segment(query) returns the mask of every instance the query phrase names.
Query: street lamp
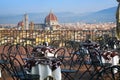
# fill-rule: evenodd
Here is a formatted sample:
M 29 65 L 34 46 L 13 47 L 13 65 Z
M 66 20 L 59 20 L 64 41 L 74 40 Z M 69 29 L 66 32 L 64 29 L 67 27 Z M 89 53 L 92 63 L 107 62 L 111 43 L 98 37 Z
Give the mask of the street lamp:
M 120 0 L 117 0 L 118 4 L 119 3 L 117 8 L 116 15 L 116 30 L 117 38 L 120 39 Z

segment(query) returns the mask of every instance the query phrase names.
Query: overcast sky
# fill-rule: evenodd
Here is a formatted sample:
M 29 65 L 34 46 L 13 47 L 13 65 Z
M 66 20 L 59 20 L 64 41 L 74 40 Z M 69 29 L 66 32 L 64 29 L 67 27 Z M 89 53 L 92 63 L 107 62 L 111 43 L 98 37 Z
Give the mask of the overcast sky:
M 113 7 L 118 5 L 117 1 L 115 0 L 0 0 L 0 14 L 22 14 L 27 13 L 42 12 L 48 12 L 52 9 L 55 12 L 70 12 L 79 13 L 92 12 L 97 11 L 108 8 Z

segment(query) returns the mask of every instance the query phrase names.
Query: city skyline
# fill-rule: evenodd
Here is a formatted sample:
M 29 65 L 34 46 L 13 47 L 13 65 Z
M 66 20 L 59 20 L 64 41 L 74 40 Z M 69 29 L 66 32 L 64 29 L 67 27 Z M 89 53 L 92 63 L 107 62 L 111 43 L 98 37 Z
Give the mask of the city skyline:
M 51 1 L 53 0 L 49 1 L 51 0 L 34 0 L 36 1 L 30 0 L 2 0 L 0 4 L 1 15 L 14 14 L 22 14 L 26 13 L 41 12 L 48 12 L 52 9 L 55 12 L 69 12 L 80 13 L 93 12 L 108 8 L 113 7 L 118 5 L 117 1 L 115 0 L 91 0 L 93 1 L 89 0 L 57 0 Z

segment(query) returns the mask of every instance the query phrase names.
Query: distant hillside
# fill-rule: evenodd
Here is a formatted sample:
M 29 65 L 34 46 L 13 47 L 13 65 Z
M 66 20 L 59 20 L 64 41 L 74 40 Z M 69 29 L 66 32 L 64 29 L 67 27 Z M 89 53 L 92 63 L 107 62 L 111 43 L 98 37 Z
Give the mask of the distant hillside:
M 117 7 L 114 7 L 106 9 L 100 11 L 89 13 L 80 14 L 76 14 L 71 12 L 59 12 L 54 14 L 58 17 L 59 23 L 64 23 L 73 22 L 71 23 L 76 22 L 80 22 L 93 23 L 97 23 L 102 22 L 100 23 L 105 22 L 114 22 L 116 21 L 115 18 L 116 11 Z M 16 24 L 23 19 L 23 15 L 25 14 L 21 14 L 19 15 L 6 15 L 8 16 L 4 15 L 5 16 L 0 15 L 0 24 Z M 40 12 L 42 13 L 28 13 L 29 17 L 29 21 L 34 21 L 36 23 L 43 23 L 45 18 L 48 14 L 50 12 L 42 12 L 44 13 Z
M 102 22 L 100 23 L 105 22 L 115 22 L 116 21 L 115 17 L 116 19 L 116 11 L 117 7 L 113 7 L 111 8 L 105 9 L 97 12 L 91 13 L 85 16 L 81 17 L 84 22 L 93 23 L 95 23 Z

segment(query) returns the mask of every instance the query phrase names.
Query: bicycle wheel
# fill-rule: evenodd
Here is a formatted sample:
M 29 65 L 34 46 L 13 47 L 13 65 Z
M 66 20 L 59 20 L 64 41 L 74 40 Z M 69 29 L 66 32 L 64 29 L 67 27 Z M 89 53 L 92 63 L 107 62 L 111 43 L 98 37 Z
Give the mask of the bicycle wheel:
M 56 57 L 56 55 L 58 59 L 62 61 L 63 61 L 63 60 L 65 57 L 66 49 L 64 48 L 60 48 L 55 52 L 54 56 Z
M 74 53 L 76 50 L 80 49 L 79 48 L 79 43 L 77 42 L 71 41 L 67 41 L 65 44 L 65 46 L 67 50 L 67 51 L 70 55 L 71 57 L 73 52 Z
M 95 75 L 94 76 L 92 79 L 89 80 L 120 80 L 120 66 L 116 65 L 114 66 L 112 66 L 105 68 Z

